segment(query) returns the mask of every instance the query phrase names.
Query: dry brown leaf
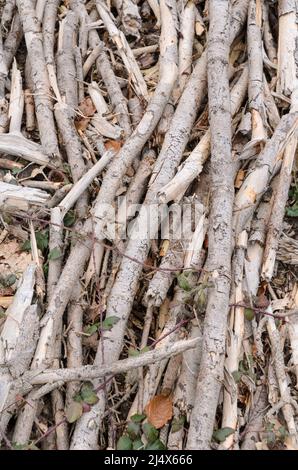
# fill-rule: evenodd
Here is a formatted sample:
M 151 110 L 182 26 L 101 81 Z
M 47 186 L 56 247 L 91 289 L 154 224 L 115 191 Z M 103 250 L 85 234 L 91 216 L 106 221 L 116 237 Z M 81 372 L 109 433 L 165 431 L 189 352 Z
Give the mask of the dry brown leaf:
M 253 203 L 256 201 L 256 195 L 257 195 L 253 188 L 247 188 L 245 192 L 246 192 L 246 194 L 250 199 L 252 204 Z
M 109 140 L 105 142 L 105 146 L 106 150 L 112 150 L 116 152 L 117 152 L 121 149 L 122 143 L 121 141 L 111 140 Z
M 241 187 L 244 180 L 245 173 L 244 170 L 240 169 L 237 174 L 235 181 L 235 185 L 234 183 L 235 188 L 239 189 Z
M 156 329 L 156 338 L 160 337 L 160 336 L 162 333 L 164 327 L 169 317 L 169 313 L 170 299 L 167 297 L 160 307 L 159 311 L 157 328 Z
M 92 117 L 94 114 L 96 110 L 96 109 L 90 96 L 87 96 L 80 102 L 79 107 L 80 112 L 85 116 L 83 117 Z
M 75 121 L 75 126 L 78 132 L 79 131 L 85 131 L 88 126 L 90 119 L 94 114 L 96 110 L 95 106 L 94 105 L 90 96 L 86 96 L 81 102 L 79 105 L 79 109 L 82 116 L 77 116 L 77 118 Z
M 205 29 L 204 25 L 200 22 L 198 20 L 195 24 L 195 31 L 197 36 L 201 36 L 204 33 Z
M 151 399 L 145 408 L 145 412 L 147 416 L 149 423 L 153 425 L 157 429 L 161 428 L 172 418 L 173 414 L 173 404 L 171 396 L 157 395 Z
M 75 126 L 77 131 L 85 131 L 87 128 L 90 121 L 90 118 L 80 118 L 80 119 L 75 121 Z
M 169 240 L 164 240 L 162 243 L 159 254 L 160 257 L 162 257 L 166 255 L 169 247 Z

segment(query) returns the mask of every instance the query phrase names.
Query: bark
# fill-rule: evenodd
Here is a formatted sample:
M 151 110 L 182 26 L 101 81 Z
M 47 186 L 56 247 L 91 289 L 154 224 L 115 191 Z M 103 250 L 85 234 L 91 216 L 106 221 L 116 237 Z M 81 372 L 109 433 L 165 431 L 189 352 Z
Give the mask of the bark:
M 28 54 L 32 70 L 32 78 L 34 85 L 34 97 L 41 142 L 45 152 L 55 161 L 59 160 L 60 156 L 55 128 L 52 105 L 50 97 L 50 85 L 45 61 L 43 48 L 41 26 L 35 14 L 32 0 L 18 0 L 17 4 L 24 32 Z
M 231 116 L 228 71 L 229 57 L 230 17 L 231 13 L 228 2 L 220 2 L 216 0 L 211 0 L 209 4 L 210 14 L 210 26 L 208 44 L 208 86 L 210 129 L 211 135 L 211 167 L 212 189 L 207 266 L 214 286 L 209 290 L 204 327 L 202 355 L 197 385 L 195 404 L 191 417 L 187 445 L 187 449 L 208 449 L 210 446 L 219 394 L 222 385 L 227 321 L 229 302 L 231 270 L 232 238 L 232 229 L 231 224 L 234 194 L 234 180 L 231 149 Z M 220 73 L 221 81 L 217 80 Z

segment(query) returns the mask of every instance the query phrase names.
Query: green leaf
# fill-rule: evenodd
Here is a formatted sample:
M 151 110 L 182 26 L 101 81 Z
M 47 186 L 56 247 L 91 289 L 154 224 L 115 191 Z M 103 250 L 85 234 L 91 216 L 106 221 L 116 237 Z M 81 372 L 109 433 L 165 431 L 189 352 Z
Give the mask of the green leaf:
M 143 421 L 146 417 L 146 415 L 142 414 L 135 414 L 131 416 L 131 421 L 137 423 L 139 423 Z
M 132 449 L 132 442 L 129 436 L 121 436 L 118 441 L 117 444 L 117 450 L 128 450 Z
M 80 394 L 84 402 L 90 405 L 93 405 L 98 402 L 99 399 L 94 390 L 92 384 L 87 382 L 88 383 L 84 383 L 81 389 Z
M 158 433 L 157 429 L 153 427 L 150 423 L 144 423 L 142 426 L 143 431 L 147 440 L 149 444 L 155 442 L 158 437 Z
M 237 382 L 237 385 L 240 381 L 243 374 L 243 372 L 242 372 L 238 370 L 239 371 L 235 370 L 237 371 L 232 372 L 232 375 L 235 381 L 236 384 Z
M 82 403 L 83 401 L 81 396 L 79 393 L 73 396 L 73 400 L 76 402 Z
M 115 316 L 110 316 L 104 320 L 102 324 L 102 328 L 104 331 L 108 331 L 112 329 L 112 328 L 120 319 L 119 317 Z
M 286 213 L 287 211 L 287 216 L 292 217 L 298 217 L 298 205 L 296 202 L 294 205 L 288 208 L 287 207 Z
M 245 308 L 244 313 L 245 318 L 249 321 L 253 320 L 255 316 L 255 314 L 253 310 L 249 308 Z
M 22 245 L 21 247 L 21 251 L 29 251 L 27 252 L 31 251 L 31 245 L 30 240 L 26 240 Z
M 150 347 L 148 346 L 146 346 L 140 350 L 140 352 L 141 354 L 146 352 L 150 351 Z
M 64 226 L 69 227 L 70 227 L 75 223 L 76 219 L 75 212 L 73 210 L 69 210 L 71 211 L 68 211 L 63 220 L 63 222 Z
M 78 420 L 81 416 L 83 412 L 83 407 L 81 403 L 73 401 L 67 408 L 65 414 L 66 418 L 69 423 L 72 423 Z
M 0 284 L 4 287 L 9 287 L 13 285 L 16 282 L 17 278 L 14 274 L 11 274 L 5 277 L 0 276 Z
M 130 422 L 127 427 L 127 432 L 129 436 L 132 440 L 134 440 L 139 436 L 140 432 L 140 423 Z
M 19 173 L 23 171 L 23 168 L 13 168 L 11 171 L 13 175 L 17 175 Z
M 180 288 L 188 292 L 192 290 L 192 289 L 186 276 L 184 273 L 182 273 L 177 276 L 177 278 L 178 284 Z
M 98 331 L 99 325 L 99 323 L 94 323 L 93 325 L 89 325 L 85 327 L 84 332 L 85 333 L 89 335 L 91 335 Z
M 51 260 L 55 260 L 61 257 L 62 255 L 62 254 L 59 248 L 58 247 L 54 247 L 49 253 L 48 255 L 48 259 Z
M 35 234 L 37 246 L 41 251 L 43 251 L 48 248 L 48 231 L 44 231 L 46 232 L 36 232 Z
M 158 439 L 151 443 L 146 446 L 146 450 L 165 450 L 166 448 L 162 442 Z
M 266 439 L 268 447 L 273 447 L 276 441 L 276 437 L 273 431 L 269 431 L 266 435 Z
M 28 444 L 12 443 L 12 446 L 14 450 L 28 450 L 28 448 L 29 444 Z
M 181 415 L 183 416 L 181 416 L 177 418 L 173 419 L 172 424 L 171 430 L 173 433 L 177 432 L 181 429 L 183 428 L 185 421 L 185 416 Z
M 138 439 L 134 441 L 133 444 L 133 450 L 142 450 L 144 446 L 143 441 L 142 443 L 141 439 Z
M 222 442 L 229 436 L 235 432 L 235 430 L 229 427 L 226 427 L 219 429 L 213 433 L 213 437 L 218 443 Z
M 140 355 L 140 351 L 137 351 L 139 350 L 133 348 L 129 348 L 128 353 L 129 356 L 136 357 Z
M 278 432 L 280 436 L 280 438 L 283 442 L 288 435 L 288 432 L 286 428 L 284 427 L 286 426 L 281 426 L 280 428 L 279 426 Z

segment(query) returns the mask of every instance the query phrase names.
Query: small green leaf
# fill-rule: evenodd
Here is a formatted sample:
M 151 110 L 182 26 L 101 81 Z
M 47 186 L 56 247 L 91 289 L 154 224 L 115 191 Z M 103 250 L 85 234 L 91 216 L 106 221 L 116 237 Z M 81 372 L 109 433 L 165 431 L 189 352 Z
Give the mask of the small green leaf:
M 255 316 L 255 314 L 253 310 L 248 308 L 245 308 L 244 313 L 245 318 L 249 321 L 253 320 L 253 319 Z
M 12 443 L 12 446 L 14 450 L 28 450 L 28 448 L 29 444 L 28 444 Z
M 140 350 L 140 352 L 141 354 L 146 352 L 150 351 L 150 347 L 148 346 L 146 346 Z
M 83 412 L 83 407 L 81 403 L 76 402 L 72 402 L 67 408 L 65 414 L 66 418 L 69 423 L 72 423 L 78 420 L 81 416 Z
M 128 450 L 132 449 L 132 442 L 129 436 L 121 436 L 118 441 L 117 444 L 117 450 Z
M 225 441 L 226 438 L 235 432 L 235 430 L 229 427 L 226 427 L 219 429 L 213 433 L 213 437 L 218 443 Z
M 140 432 L 140 423 L 130 422 L 127 427 L 127 432 L 129 436 L 132 440 L 134 440 L 139 436 Z
M 276 437 L 273 431 L 269 431 L 266 435 L 266 439 L 268 447 L 273 447 L 276 441 Z
M 144 446 L 143 442 L 139 439 L 138 439 L 134 441 L 133 444 L 133 450 L 142 450 Z
M 129 356 L 136 357 L 140 355 L 140 351 L 137 351 L 139 350 L 133 348 L 129 348 L 128 353 Z
M 157 429 L 153 427 L 150 423 L 144 423 L 142 426 L 143 431 L 147 440 L 149 444 L 155 442 L 158 437 L 158 433 Z
M 120 318 L 116 316 L 110 316 L 105 319 L 102 324 L 102 329 L 106 331 L 107 331 L 111 330 L 114 325 L 120 320 Z
M 92 384 L 87 382 L 88 383 L 84 383 L 81 389 L 80 394 L 84 402 L 90 405 L 93 405 L 98 402 L 99 399 L 94 390 Z
M 55 260 L 61 257 L 62 255 L 62 254 L 59 248 L 58 247 L 54 247 L 49 253 L 48 255 L 48 259 L 51 260 Z
M 23 168 L 13 168 L 11 171 L 13 175 L 17 175 L 19 173 L 23 171 Z
M 76 402 L 82 403 L 83 401 L 81 396 L 79 393 L 73 396 L 73 400 Z
M 177 278 L 179 287 L 184 290 L 188 292 L 192 289 L 186 276 L 184 273 L 182 273 L 177 276 Z
M 236 384 L 238 384 L 240 381 L 243 374 L 243 372 L 242 372 L 238 370 L 239 371 L 236 371 L 232 372 L 232 375 L 234 379 Z
M 165 450 L 166 448 L 162 442 L 158 439 L 153 442 L 154 443 L 150 443 L 146 446 L 146 450 Z
M 48 232 L 46 231 L 44 232 L 36 232 L 35 234 L 37 246 L 41 251 L 44 251 L 48 246 Z
M 281 426 L 280 428 L 279 426 L 278 432 L 282 441 L 284 441 L 287 436 L 288 436 L 288 432 L 286 428 L 284 427 L 286 426 Z
M 27 252 L 31 251 L 31 245 L 30 240 L 26 240 L 22 245 L 21 247 L 21 251 L 29 251 Z
M 185 421 L 185 415 L 184 417 L 183 415 L 178 418 L 173 419 L 172 424 L 171 430 L 173 433 L 177 432 L 181 429 L 183 428 Z
M 131 421 L 137 423 L 139 423 L 143 421 L 146 417 L 146 415 L 142 414 L 135 414 L 131 416 Z
M 298 217 L 298 202 L 296 201 L 294 205 L 289 207 L 288 207 L 286 211 L 288 216 L 291 217 Z M 297 195 L 298 197 L 298 194 Z
M 16 282 L 17 278 L 14 274 L 11 274 L 5 277 L 0 276 L 0 284 L 4 287 L 9 287 L 13 285 Z
M 98 331 L 99 325 L 99 323 L 94 323 L 93 325 L 89 325 L 85 327 L 84 332 L 85 333 L 89 335 L 91 335 Z
M 71 211 L 68 211 L 63 220 L 63 222 L 64 226 L 69 227 L 70 227 L 75 223 L 76 219 L 75 212 L 73 210 L 69 210 Z

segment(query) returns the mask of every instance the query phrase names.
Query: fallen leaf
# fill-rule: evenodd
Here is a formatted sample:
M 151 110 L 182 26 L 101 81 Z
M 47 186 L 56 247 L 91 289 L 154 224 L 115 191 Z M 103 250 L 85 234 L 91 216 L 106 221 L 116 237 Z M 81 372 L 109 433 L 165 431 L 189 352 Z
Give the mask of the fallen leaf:
M 248 198 L 250 199 L 251 203 L 255 203 L 256 199 L 256 197 L 257 193 L 252 189 L 254 188 L 247 188 L 245 192 Z
M 75 121 L 75 126 L 78 132 L 79 131 L 85 131 L 88 126 L 89 123 L 91 118 L 94 114 L 96 110 L 95 106 L 94 105 L 90 96 L 86 96 L 81 102 L 79 105 L 79 110 L 81 114 L 82 115 L 78 115 Z
M 245 173 L 243 169 L 240 169 L 237 174 L 234 185 L 235 187 L 235 188 L 239 189 L 241 186 L 244 180 Z
M 104 145 L 105 145 L 106 150 L 112 150 L 116 152 L 116 153 L 121 149 L 122 143 L 121 141 L 111 140 L 107 140 L 109 141 L 106 141 Z
M 145 410 L 148 420 L 156 429 L 160 429 L 162 427 L 172 418 L 173 412 L 173 404 L 171 396 L 157 395 L 152 398 L 146 406 Z
M 256 307 L 261 309 L 265 309 L 269 306 L 270 302 L 264 293 L 262 293 L 258 295 L 256 302 Z
M 169 247 L 169 242 L 170 244 L 169 239 L 168 241 L 167 239 L 163 241 L 160 249 L 159 256 L 162 257 L 166 255 Z
M 79 107 L 80 112 L 85 116 L 83 117 L 92 117 L 94 114 L 96 110 L 96 109 L 90 96 L 87 96 L 80 102 Z
M 66 418 L 69 423 L 72 423 L 78 420 L 81 416 L 83 412 L 83 410 L 82 403 L 77 402 L 73 401 L 67 408 L 65 414 Z

